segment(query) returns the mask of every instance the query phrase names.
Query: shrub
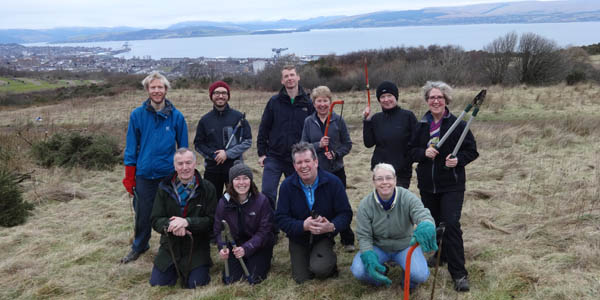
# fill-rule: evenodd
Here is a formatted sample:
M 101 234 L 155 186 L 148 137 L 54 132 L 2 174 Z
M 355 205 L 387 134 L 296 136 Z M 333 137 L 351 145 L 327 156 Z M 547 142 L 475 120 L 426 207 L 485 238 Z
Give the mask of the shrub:
M 20 182 L 28 177 L 25 175 L 19 175 L 10 171 L 3 166 L 0 166 L 0 226 L 6 227 L 10 227 L 22 224 L 30 214 L 30 210 L 33 210 L 33 204 L 23 201 L 22 195 L 22 191 L 19 185 Z
M 57 166 L 70 168 L 75 166 L 79 166 L 87 169 L 106 170 L 110 170 L 113 166 L 119 162 L 119 158 L 120 150 L 116 141 L 111 137 L 104 135 L 82 135 L 78 133 L 64 134 L 54 134 L 48 141 L 42 141 L 34 143 L 32 147 L 32 152 L 34 157 L 40 165 L 46 167 Z
M 566 81 L 567 85 L 573 85 L 577 83 L 582 82 L 586 80 L 586 73 L 582 71 L 576 70 L 572 70 L 566 77 Z

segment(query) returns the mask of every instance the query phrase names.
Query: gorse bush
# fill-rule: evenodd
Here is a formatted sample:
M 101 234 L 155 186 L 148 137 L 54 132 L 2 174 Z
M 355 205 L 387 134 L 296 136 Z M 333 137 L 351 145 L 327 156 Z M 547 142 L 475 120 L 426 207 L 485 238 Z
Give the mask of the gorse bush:
M 22 191 L 18 183 L 29 177 L 26 175 L 20 175 L 10 171 L 3 165 L 0 165 L 0 226 L 6 227 L 10 227 L 22 224 L 30 214 L 30 210 L 34 209 L 31 203 L 23 202 Z
M 82 135 L 78 133 L 62 134 L 59 133 L 54 135 L 46 141 L 35 142 L 32 147 L 32 152 L 34 157 L 41 166 L 48 167 L 55 166 L 71 168 L 77 166 L 87 169 L 104 170 L 110 170 L 113 166 L 119 162 L 120 150 L 116 141 L 111 137 L 104 135 Z

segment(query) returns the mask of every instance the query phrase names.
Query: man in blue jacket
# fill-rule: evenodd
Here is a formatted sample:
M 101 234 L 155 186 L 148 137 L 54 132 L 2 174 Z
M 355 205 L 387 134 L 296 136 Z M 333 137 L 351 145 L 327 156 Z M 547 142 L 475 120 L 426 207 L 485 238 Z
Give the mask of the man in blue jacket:
M 160 182 L 174 171 L 173 158 L 177 147 L 188 147 L 188 131 L 186 122 L 182 113 L 178 111 L 166 97 L 170 84 L 166 77 L 155 71 L 149 74 L 142 83 L 149 96 L 141 105 L 132 111 L 129 122 L 124 155 L 125 173 L 123 184 L 128 192 L 133 196 L 133 204 L 135 212 L 134 239 L 131 251 L 121 259 L 121 263 L 127 263 L 135 260 L 143 253 L 149 249 L 149 240 L 151 236 L 151 229 L 150 218 L 153 206 L 153 202 Z
M 283 66 L 281 82 L 283 86 L 280 91 L 269 100 L 263 112 L 257 138 L 258 162 L 260 166 L 264 167 L 261 191 L 270 199 L 271 205 L 275 210 L 278 184 L 283 173 L 287 177 L 294 173 L 290 152 L 292 145 L 300 141 L 305 119 L 315 111 L 310 98 L 298 83 L 300 79 L 294 66 Z
M 299 284 L 314 277 L 322 279 L 337 275 L 337 257 L 333 250 L 334 242 L 334 236 L 340 231 L 347 229 L 352 219 L 352 210 L 342 182 L 334 174 L 318 169 L 318 159 L 313 144 L 301 142 L 292 147 L 293 166 L 296 172 L 284 180 L 281 186 L 279 194 L 279 201 L 276 212 L 276 219 L 280 229 L 287 234 L 289 241 L 289 249 L 293 279 Z

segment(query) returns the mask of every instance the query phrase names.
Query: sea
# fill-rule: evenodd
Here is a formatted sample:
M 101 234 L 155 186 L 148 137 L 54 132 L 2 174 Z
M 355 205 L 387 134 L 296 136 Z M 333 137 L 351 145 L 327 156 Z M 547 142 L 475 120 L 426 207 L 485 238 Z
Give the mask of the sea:
M 217 58 L 271 58 L 275 53 L 274 49 L 283 48 L 281 55 L 294 54 L 298 56 L 326 55 L 331 54 L 339 55 L 362 50 L 396 47 L 414 47 L 434 45 L 444 46 L 449 45 L 459 46 L 466 50 L 480 50 L 495 39 L 513 31 L 519 34 L 531 32 L 552 40 L 562 47 L 588 45 L 600 42 L 599 30 L 600 22 L 574 22 L 570 23 L 492 24 L 453 25 L 435 26 L 418 26 L 332 29 L 285 33 L 254 35 L 242 35 L 127 41 L 131 51 L 117 55 L 126 58 L 194 58 L 202 57 Z M 125 41 L 54 44 L 61 46 L 97 46 L 115 49 L 121 48 Z M 41 45 L 37 43 L 27 45 Z

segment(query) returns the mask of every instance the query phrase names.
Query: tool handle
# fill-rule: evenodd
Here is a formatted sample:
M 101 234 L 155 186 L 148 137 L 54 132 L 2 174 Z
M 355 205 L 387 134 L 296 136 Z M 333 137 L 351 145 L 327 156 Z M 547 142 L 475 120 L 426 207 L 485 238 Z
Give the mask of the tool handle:
M 411 246 L 407 254 L 405 271 L 404 282 L 404 300 L 409 300 L 410 294 L 410 272 L 411 260 L 412 254 L 417 247 L 420 246 L 418 242 Z

